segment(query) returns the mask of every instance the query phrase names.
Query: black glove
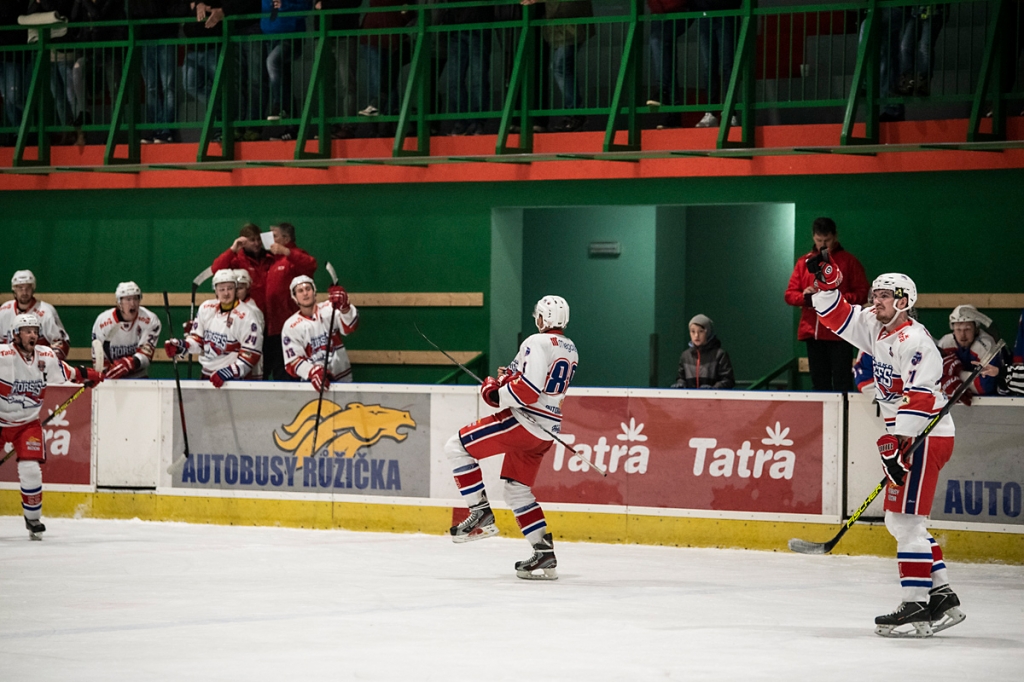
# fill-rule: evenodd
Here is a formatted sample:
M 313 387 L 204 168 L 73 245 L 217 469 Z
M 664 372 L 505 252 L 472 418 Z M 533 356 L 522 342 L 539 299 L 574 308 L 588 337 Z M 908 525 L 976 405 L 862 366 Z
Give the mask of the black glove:
M 822 268 L 825 263 L 831 262 L 827 249 L 821 249 L 818 253 L 806 259 L 805 264 L 807 269 L 819 282 L 825 282 L 822 272 Z

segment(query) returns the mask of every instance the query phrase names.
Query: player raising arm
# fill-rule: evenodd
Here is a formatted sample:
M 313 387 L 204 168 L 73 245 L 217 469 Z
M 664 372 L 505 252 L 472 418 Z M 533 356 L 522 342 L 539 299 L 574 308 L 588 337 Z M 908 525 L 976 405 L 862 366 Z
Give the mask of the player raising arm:
M 91 337 L 102 342 L 104 361 L 102 366 L 107 368 L 104 374 L 104 379 L 145 378 L 160 336 L 161 324 L 157 316 L 141 305 L 142 293 L 134 281 L 120 283 L 115 290 L 116 306 L 101 313 L 95 321 Z M 94 365 L 98 358 L 93 357 Z
M 877 635 L 926 637 L 961 621 L 964 617 L 958 608 L 960 601 L 949 585 L 941 549 L 926 527 L 940 471 L 952 454 L 955 430 L 952 418 L 948 414 L 939 421 L 912 456 L 908 447 L 947 403 L 941 388 L 942 358 L 928 330 L 907 315 L 917 300 L 916 286 L 908 276 L 898 273 L 882 274 L 873 281 L 871 293 L 872 309 L 850 304 L 836 291 L 843 275 L 825 252 L 807 261 L 807 268 L 816 275 L 819 292 L 813 295 L 813 304 L 822 322 L 842 338 L 873 357 L 875 395 L 888 432 L 876 442 L 888 482 L 884 503 L 886 527 L 897 541 L 897 556 L 903 601 L 895 612 L 875 618 Z
M 318 392 L 333 382 L 352 382 L 351 366 L 342 338 L 354 332 L 359 324 L 358 309 L 349 303 L 347 292 L 340 286 L 329 287 L 329 300 L 316 304 L 316 288 L 312 279 L 304 274 L 294 278 L 290 284 L 292 298 L 299 307 L 299 311 L 288 318 L 282 328 L 281 341 L 286 370 L 292 376 L 310 382 L 313 389 Z M 324 373 L 324 362 L 328 344 L 328 335 L 333 326 L 333 337 L 330 344 L 331 355 L 327 367 L 327 377 Z

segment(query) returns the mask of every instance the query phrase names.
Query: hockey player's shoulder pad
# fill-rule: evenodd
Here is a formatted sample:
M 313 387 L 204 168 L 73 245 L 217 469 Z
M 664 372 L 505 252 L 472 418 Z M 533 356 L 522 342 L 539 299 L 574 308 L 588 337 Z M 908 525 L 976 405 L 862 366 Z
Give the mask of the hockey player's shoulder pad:
M 116 313 L 116 308 L 111 308 L 100 314 L 98 321 L 98 329 L 103 330 L 119 324 L 119 323 Z

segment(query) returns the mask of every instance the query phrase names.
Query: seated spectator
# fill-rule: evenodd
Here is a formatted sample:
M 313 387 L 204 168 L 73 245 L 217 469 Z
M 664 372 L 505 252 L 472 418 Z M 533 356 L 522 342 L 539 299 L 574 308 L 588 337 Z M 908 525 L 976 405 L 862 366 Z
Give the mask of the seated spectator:
M 713 321 L 703 314 L 699 314 L 690 319 L 689 328 L 691 342 L 680 358 L 678 379 L 671 387 L 679 388 L 729 389 L 735 386 L 734 373 L 728 353 L 721 348 L 721 343 L 715 334 Z
M 943 354 L 943 370 L 942 387 L 945 394 L 950 397 L 969 375 L 978 363 L 981 356 L 991 351 L 996 342 L 992 336 L 981 328 L 991 325 L 992 320 L 971 305 L 964 304 L 956 307 L 950 315 L 950 326 L 952 333 L 945 335 L 939 340 L 938 345 Z M 998 355 L 976 378 L 961 400 L 968 406 L 971 402 L 971 395 L 992 395 L 996 394 L 997 378 L 1003 361 Z

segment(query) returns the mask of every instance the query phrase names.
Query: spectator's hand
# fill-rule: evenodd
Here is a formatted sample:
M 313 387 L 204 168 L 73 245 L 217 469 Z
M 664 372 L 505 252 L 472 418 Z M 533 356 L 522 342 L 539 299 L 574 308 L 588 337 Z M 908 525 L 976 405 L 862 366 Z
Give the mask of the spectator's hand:
M 209 16 L 204 26 L 206 29 L 211 29 L 218 25 L 224 19 L 224 12 L 222 8 L 211 8 Z
M 329 299 L 334 310 L 339 310 L 344 313 L 350 310 L 348 295 L 345 289 L 340 286 L 337 285 L 329 287 L 328 291 Z
M 277 243 L 278 242 L 273 242 L 268 250 L 275 255 L 279 255 L 287 257 L 290 253 L 290 249 L 287 247 Z
M 318 2 L 315 3 L 314 8 L 317 10 L 322 10 L 322 3 L 318 1 Z
M 208 12 L 211 9 L 205 3 L 200 2 L 195 5 L 196 17 L 197 22 L 202 22 L 206 20 Z
M 281 9 L 282 5 L 281 0 L 273 0 L 272 5 L 274 9 Z

